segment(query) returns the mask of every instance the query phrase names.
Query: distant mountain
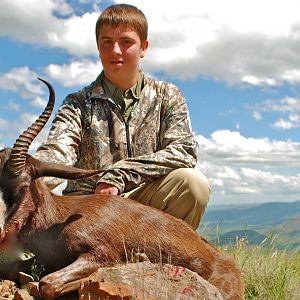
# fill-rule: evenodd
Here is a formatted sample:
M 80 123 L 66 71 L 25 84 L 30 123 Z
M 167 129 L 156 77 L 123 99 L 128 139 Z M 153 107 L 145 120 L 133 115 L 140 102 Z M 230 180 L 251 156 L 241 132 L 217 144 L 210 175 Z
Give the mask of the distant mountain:
M 228 205 L 223 207 L 221 206 L 219 210 L 217 206 L 212 208 L 208 207 L 207 211 L 206 211 L 202 220 L 202 223 L 207 223 L 208 227 L 216 226 L 221 223 L 223 227 L 224 226 L 232 226 L 267 225 L 276 225 L 281 223 L 295 216 L 300 213 L 300 201 L 293 202 L 274 202 L 258 204 L 254 205 L 236 206 L 237 205 L 230 206 Z
M 214 242 L 216 241 L 220 244 L 225 245 L 230 241 L 236 240 L 236 238 L 246 238 L 252 244 L 259 244 L 266 239 L 271 241 L 276 235 L 276 240 L 282 248 L 293 248 L 300 247 L 300 200 L 293 202 L 274 202 L 258 204 L 232 205 L 212 206 L 207 209 L 201 222 L 198 232 L 205 236 L 210 240 Z
M 269 240 L 267 236 L 259 233 L 253 230 L 238 230 L 236 231 L 231 231 L 221 235 L 211 240 L 214 244 L 221 246 L 231 245 L 235 245 L 237 242 L 237 240 L 241 240 L 242 239 L 246 241 L 250 244 L 253 245 L 267 245 L 269 244 Z

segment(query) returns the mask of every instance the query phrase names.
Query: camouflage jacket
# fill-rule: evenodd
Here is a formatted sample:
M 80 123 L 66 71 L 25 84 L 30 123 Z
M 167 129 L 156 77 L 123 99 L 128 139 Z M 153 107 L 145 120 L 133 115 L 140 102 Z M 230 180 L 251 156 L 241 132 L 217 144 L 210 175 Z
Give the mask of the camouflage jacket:
M 135 102 L 127 123 L 121 112 L 114 102 L 105 95 L 101 82 L 101 75 L 92 84 L 75 93 L 68 95 L 59 109 L 55 117 L 47 140 L 38 150 L 34 156 L 45 161 L 61 163 L 87 169 L 104 169 L 103 173 L 86 179 L 69 181 L 64 193 L 93 193 L 98 182 L 105 182 L 116 186 L 122 194 L 146 182 L 167 174 L 177 168 L 191 168 L 195 166 L 196 160 L 197 145 L 191 127 L 186 101 L 176 86 L 169 83 L 155 80 L 144 75 L 144 86 L 139 100 Z M 47 182 L 51 189 L 62 182 L 56 179 L 50 178 Z

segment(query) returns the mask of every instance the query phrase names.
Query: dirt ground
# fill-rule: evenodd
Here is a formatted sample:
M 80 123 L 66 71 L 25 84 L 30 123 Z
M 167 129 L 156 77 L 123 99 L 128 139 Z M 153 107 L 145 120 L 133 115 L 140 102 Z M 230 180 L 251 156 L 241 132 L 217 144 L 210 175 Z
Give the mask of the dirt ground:
M 7 280 L 0 280 L 0 300 L 14 299 L 14 294 L 17 290 L 16 284 L 14 282 Z

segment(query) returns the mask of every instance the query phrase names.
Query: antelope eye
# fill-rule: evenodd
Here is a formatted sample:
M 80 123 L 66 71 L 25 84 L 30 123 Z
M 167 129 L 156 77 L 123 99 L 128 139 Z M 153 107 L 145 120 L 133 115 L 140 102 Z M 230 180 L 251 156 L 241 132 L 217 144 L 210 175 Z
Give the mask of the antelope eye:
M 23 196 L 24 195 L 26 190 L 26 186 L 22 186 L 19 190 L 18 192 L 18 196 Z

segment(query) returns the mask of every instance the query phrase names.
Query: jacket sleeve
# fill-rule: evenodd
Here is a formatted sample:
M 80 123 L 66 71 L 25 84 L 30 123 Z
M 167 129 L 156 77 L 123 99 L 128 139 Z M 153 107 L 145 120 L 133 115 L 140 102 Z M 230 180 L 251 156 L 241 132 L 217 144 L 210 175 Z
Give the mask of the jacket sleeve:
M 76 98 L 76 94 L 70 94 L 64 101 L 57 113 L 52 123 L 52 127 L 49 132 L 46 142 L 41 145 L 33 156 L 36 158 L 47 162 L 56 163 L 73 166 L 77 160 L 78 149 L 81 139 L 82 128 L 81 125 L 81 111 L 78 102 L 74 100 Z M 53 189 L 64 181 L 64 179 L 49 177 L 43 177 L 44 181 L 50 189 Z
M 128 191 L 144 182 L 150 181 L 159 177 L 165 175 L 178 168 L 192 168 L 196 165 L 197 151 L 197 144 L 192 129 L 188 109 L 185 98 L 181 94 L 179 90 L 176 86 L 167 83 L 162 90 L 163 101 L 160 119 L 160 130 L 158 138 L 159 148 L 156 152 L 123 160 L 116 163 L 107 171 L 103 175 L 99 182 L 105 182 L 115 185 L 121 193 Z

